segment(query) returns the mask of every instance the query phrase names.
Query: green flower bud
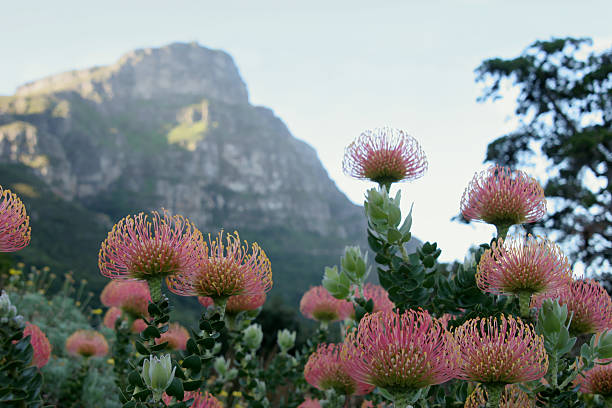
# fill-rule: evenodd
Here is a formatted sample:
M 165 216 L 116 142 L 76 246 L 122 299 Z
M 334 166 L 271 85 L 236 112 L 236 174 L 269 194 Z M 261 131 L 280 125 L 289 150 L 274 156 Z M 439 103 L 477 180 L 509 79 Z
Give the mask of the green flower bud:
M 244 341 L 246 345 L 250 350 L 255 351 L 259 348 L 263 339 L 263 332 L 259 324 L 252 324 L 243 331 Z
M 344 255 L 341 259 L 342 270 L 353 283 L 363 283 L 367 277 L 370 271 L 367 267 L 367 253 L 363 257 L 359 247 L 346 247 Z
M 333 296 L 338 299 L 345 299 L 349 296 L 350 292 L 350 281 L 345 273 L 339 273 L 337 268 L 336 266 L 332 267 L 325 267 L 324 276 L 322 282 L 322 286 Z
M 150 358 L 144 360 L 143 367 L 141 375 L 146 385 L 153 393 L 154 401 L 159 401 L 163 393 L 173 381 L 175 373 L 176 367 L 172 367 L 171 357 L 168 353 L 159 358 L 155 356 L 150 356 Z
M 216 358 L 213 364 L 214 369 L 218 373 L 220 377 L 222 377 L 226 378 L 230 369 L 230 362 L 225 360 L 226 359 L 222 356 Z
M 277 332 L 277 343 L 280 349 L 283 354 L 287 353 L 295 345 L 296 333 L 295 331 L 292 332 L 287 329 L 284 329 Z

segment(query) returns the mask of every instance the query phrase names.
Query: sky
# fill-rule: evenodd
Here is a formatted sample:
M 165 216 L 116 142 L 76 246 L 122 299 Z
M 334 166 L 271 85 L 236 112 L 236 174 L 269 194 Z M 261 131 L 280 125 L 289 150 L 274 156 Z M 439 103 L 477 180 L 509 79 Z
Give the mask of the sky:
M 437 1 L 257 1 L 113 1 L 95 2 L 73 1 L 24 1 L 0 3 L 0 95 L 11 95 L 20 84 L 62 71 L 112 63 L 131 49 L 194 41 L 208 47 L 225 50 L 232 55 L 248 87 L 251 103 L 272 108 L 295 136 L 313 146 L 331 178 L 353 202 L 362 204 L 365 190 L 373 185 L 344 176 L 341 165 L 344 148 L 364 130 L 387 125 L 407 131 L 421 142 L 429 161 L 429 171 L 421 180 L 400 184 L 405 213 L 414 202 L 412 233 L 423 241 L 437 241 L 442 250 L 441 261 L 461 260 L 470 245 L 490 241 L 495 228 L 484 224 L 466 225 L 449 220 L 458 213 L 461 195 L 475 173 L 485 168 L 483 161 L 487 144 L 515 127 L 513 90 L 507 89 L 508 97 L 494 103 L 476 103 L 482 87 L 475 83 L 474 69 L 487 57 L 513 58 L 534 41 L 566 36 L 592 37 L 598 50 L 612 46 L 611 1 L 497 1 L 475 0 Z

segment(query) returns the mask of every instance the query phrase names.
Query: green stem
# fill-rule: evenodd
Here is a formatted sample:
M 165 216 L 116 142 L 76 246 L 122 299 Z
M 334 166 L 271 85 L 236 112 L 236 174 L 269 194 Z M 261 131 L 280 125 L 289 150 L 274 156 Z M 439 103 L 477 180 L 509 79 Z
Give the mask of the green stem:
M 162 284 L 162 278 L 160 277 L 157 277 L 150 279 L 147 281 L 149 288 L 151 296 L 152 301 L 155 303 L 161 300 L 162 298 L 162 292 L 161 288 Z
M 521 292 L 518 296 L 519 299 L 520 313 L 521 318 L 525 319 L 529 319 L 530 317 L 530 308 L 531 294 L 527 292 Z
M 501 396 L 504 389 L 504 384 L 487 384 L 486 389 L 488 398 L 486 408 L 499 408 L 500 404 Z
M 408 255 L 404 247 L 403 243 L 400 243 L 399 246 L 400 252 L 402 256 L 402 258 L 404 262 L 408 262 L 409 260 Z
M 549 359 L 549 364 L 551 376 L 551 384 L 552 384 L 554 388 L 558 388 L 558 363 L 557 358 L 553 357 Z
M 214 298 L 213 301 L 214 301 L 215 311 L 220 314 L 220 319 L 224 319 L 226 307 L 228 299 L 227 297 L 222 297 L 224 298 Z
M 501 224 L 497 225 L 496 223 L 497 235 L 497 239 L 501 239 L 505 240 L 510 227 L 513 225 L 511 224 Z

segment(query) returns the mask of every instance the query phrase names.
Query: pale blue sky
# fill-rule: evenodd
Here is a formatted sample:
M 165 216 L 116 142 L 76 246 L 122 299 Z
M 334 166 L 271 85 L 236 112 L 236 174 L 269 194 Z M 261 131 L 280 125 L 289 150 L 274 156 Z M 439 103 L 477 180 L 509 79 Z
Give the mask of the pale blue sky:
M 486 57 L 514 57 L 535 40 L 559 36 L 588 36 L 595 39 L 597 48 L 612 47 L 612 1 L 496 1 L 474 0 L 442 1 L 245 1 L 55 1 L 3 1 L 0 5 L 0 94 L 11 94 L 19 84 L 64 70 L 113 63 L 125 52 L 135 48 L 160 46 L 175 41 L 196 41 L 205 46 L 226 50 L 233 56 L 249 89 L 251 103 L 271 107 L 295 135 L 315 147 L 328 173 L 351 200 L 361 203 L 368 183 L 352 180 L 341 174 L 342 149 L 364 129 L 385 125 L 406 129 L 422 142 L 431 164 L 427 176 L 411 184 L 402 184 L 405 209 L 414 200 L 413 233 L 422 239 L 440 242 L 443 260 L 462 258 L 469 245 L 490 240 L 493 229 L 487 225 L 469 226 L 449 222 L 457 214 L 461 194 L 475 172 L 481 169 L 487 142 L 513 128 L 511 99 L 493 104 L 476 104 L 479 88 L 474 82 L 474 70 Z

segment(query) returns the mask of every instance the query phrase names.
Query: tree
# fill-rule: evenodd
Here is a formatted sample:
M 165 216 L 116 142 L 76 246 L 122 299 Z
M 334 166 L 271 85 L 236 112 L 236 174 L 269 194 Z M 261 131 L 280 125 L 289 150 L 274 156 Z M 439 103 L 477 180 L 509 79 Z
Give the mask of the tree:
M 549 215 L 540 226 L 533 227 L 537 233 L 539 228 L 555 232 L 553 236 L 563 246 L 571 260 L 584 262 L 588 272 L 610 271 L 612 250 L 612 188 L 610 184 L 612 155 L 612 47 L 600 53 L 592 50 L 592 40 L 585 38 L 554 38 L 549 41 L 536 41 L 514 59 L 495 58 L 486 60 L 476 69 L 477 81 L 484 84 L 484 91 L 479 101 L 496 100 L 502 97 L 502 88 L 509 82 L 519 90 L 515 112 L 520 121 L 519 127 L 512 132 L 498 138 L 488 145 L 485 161 L 513 167 L 529 164 L 542 155 L 548 162 L 548 174 L 543 183 L 549 206 Z

